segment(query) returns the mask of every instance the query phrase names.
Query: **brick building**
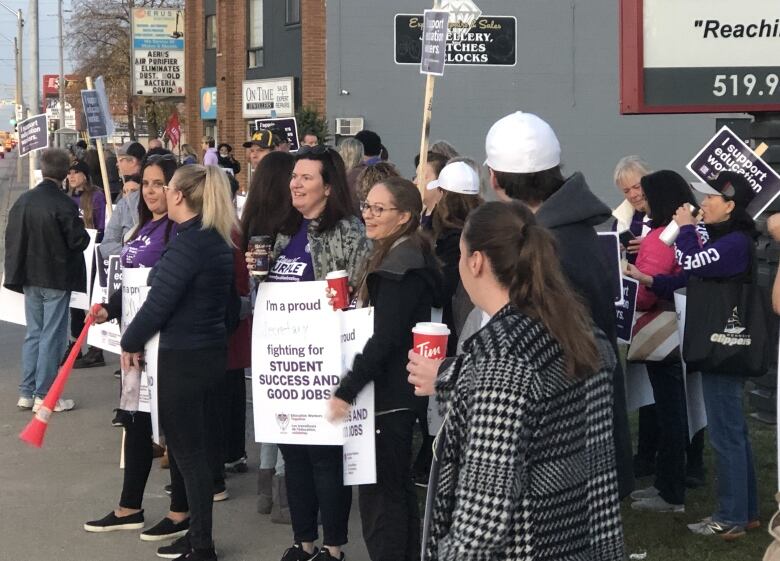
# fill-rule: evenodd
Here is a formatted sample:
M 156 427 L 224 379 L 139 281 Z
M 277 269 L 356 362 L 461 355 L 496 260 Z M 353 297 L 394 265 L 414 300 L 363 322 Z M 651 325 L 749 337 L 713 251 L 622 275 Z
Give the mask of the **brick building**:
M 198 151 L 202 135 L 209 135 L 232 146 L 234 155 L 246 170 L 246 154 L 241 145 L 248 137 L 255 117 L 249 117 L 245 105 L 245 97 L 252 86 L 281 83 L 292 80 L 292 111 L 309 104 L 325 113 L 326 39 L 325 0 L 187 0 L 185 5 L 186 23 L 186 67 L 187 93 L 184 130 L 191 145 Z M 244 186 L 249 174 L 243 172 L 237 177 Z

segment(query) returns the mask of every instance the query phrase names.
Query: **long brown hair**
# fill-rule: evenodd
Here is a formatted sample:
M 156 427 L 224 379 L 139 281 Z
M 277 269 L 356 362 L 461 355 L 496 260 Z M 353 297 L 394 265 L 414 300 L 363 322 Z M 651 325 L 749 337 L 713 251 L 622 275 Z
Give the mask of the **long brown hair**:
M 85 177 L 85 181 L 78 189 L 80 194 L 79 197 L 79 207 L 82 212 L 83 219 L 85 227 L 91 229 L 95 229 L 94 214 L 94 194 L 97 190 L 97 188 L 92 182 L 88 174 Z M 71 193 L 75 194 L 77 188 L 69 186 Z
M 389 177 L 376 184 L 384 186 L 390 193 L 392 200 L 392 205 L 401 213 L 410 213 L 410 219 L 395 232 L 386 238 L 374 241 L 373 251 L 368 261 L 366 269 L 366 275 L 378 269 L 398 240 L 405 237 L 411 240 L 424 253 L 432 253 L 431 244 L 428 238 L 419 231 L 420 223 L 420 215 L 422 211 L 422 202 L 417 187 L 410 181 L 402 177 Z M 363 282 L 360 297 L 364 302 L 368 302 L 368 293 L 367 284 Z
M 443 190 L 442 197 L 434 208 L 433 215 L 433 229 L 434 235 L 437 239 L 445 230 L 462 230 L 470 213 L 484 202 L 480 195 L 464 194 Z
M 570 287 L 561 270 L 553 236 L 536 222 L 534 215 L 524 204 L 513 201 L 508 203 L 494 202 L 485 203 L 470 214 L 463 232 L 463 239 L 468 252 L 480 251 L 485 254 L 499 283 L 509 290 L 510 302 L 518 311 L 540 321 L 561 346 L 566 359 L 568 373 L 571 378 L 584 378 L 596 372 L 600 364 L 600 357 L 593 334 L 592 322 L 585 305 Z

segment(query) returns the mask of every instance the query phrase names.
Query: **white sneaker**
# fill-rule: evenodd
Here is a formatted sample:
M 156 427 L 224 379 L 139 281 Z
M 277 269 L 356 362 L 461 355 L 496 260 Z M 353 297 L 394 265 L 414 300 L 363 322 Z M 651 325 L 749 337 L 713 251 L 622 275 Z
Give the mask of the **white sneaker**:
M 55 404 L 53 411 L 57 412 L 69 411 L 75 408 L 75 402 L 70 399 L 59 399 Z M 44 400 L 40 397 L 36 397 L 32 408 L 33 412 L 37 412 L 42 405 Z
M 17 403 L 17 407 L 21 410 L 28 410 L 32 409 L 34 404 L 34 400 L 32 397 L 28 397 L 20 396 Z
M 667 502 L 660 496 L 655 496 L 650 498 L 639 500 L 631 504 L 631 509 L 639 511 L 664 513 L 668 512 L 677 513 L 681 513 L 685 512 L 685 504 L 672 504 Z
M 645 488 L 634 491 L 629 495 L 632 500 L 640 500 L 649 499 L 655 497 L 659 495 L 659 490 L 653 486 Z

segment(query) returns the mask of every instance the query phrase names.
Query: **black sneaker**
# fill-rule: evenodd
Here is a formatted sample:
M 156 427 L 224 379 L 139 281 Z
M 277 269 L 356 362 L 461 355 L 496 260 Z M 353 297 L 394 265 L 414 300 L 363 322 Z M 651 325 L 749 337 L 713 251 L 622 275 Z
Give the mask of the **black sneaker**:
M 91 347 L 87 353 L 75 361 L 74 365 L 74 369 L 79 369 L 105 366 L 105 362 L 102 349 L 95 347 Z
M 188 534 L 187 534 L 177 539 L 168 546 L 163 546 L 157 549 L 157 556 L 162 558 L 171 559 L 178 559 L 190 553 L 192 550 Z
M 70 341 L 68 344 L 67 348 L 61 360 L 60 365 L 64 364 L 68 357 L 72 349 L 75 344 L 75 341 Z M 77 360 L 80 360 L 83 356 L 81 350 L 77 355 Z
M 144 528 L 144 522 L 143 509 L 140 512 L 126 516 L 118 517 L 112 511 L 102 519 L 87 522 L 83 526 L 84 530 L 97 533 L 121 530 L 136 530 Z
M 116 369 L 113 374 L 115 378 L 120 379 L 121 379 L 121 369 Z
M 210 548 L 208 549 L 194 549 L 186 554 L 181 556 L 175 559 L 181 561 L 218 561 L 218 557 L 214 548 Z
M 318 553 L 313 557 L 312 556 L 311 561 L 344 561 L 345 555 L 342 551 L 339 558 L 332 556 L 329 551 L 326 547 L 322 547 Z
M 308 561 L 319 555 L 319 551 L 315 546 L 314 552 L 310 554 L 304 551 L 300 543 L 295 543 L 292 547 L 288 548 L 284 553 L 280 561 Z
M 177 538 L 185 535 L 189 528 L 189 518 L 177 523 L 165 516 L 161 521 L 151 528 L 141 533 L 139 538 L 143 541 L 160 541 L 160 540 Z
M 168 484 L 164 486 L 164 491 L 168 496 L 172 495 L 172 485 L 170 484 Z
M 117 427 L 126 427 L 133 422 L 133 416 L 130 412 L 120 409 L 114 409 L 115 415 L 111 422 L 112 426 Z

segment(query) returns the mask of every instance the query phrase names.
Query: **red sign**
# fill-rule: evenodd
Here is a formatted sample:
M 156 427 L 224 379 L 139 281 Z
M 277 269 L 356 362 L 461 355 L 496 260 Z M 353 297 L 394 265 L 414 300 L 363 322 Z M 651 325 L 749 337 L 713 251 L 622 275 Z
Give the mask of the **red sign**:
M 43 94 L 44 98 L 52 96 L 57 96 L 59 93 L 59 74 L 43 74 Z M 66 89 L 77 82 L 79 79 L 79 75 L 65 75 L 65 87 Z

